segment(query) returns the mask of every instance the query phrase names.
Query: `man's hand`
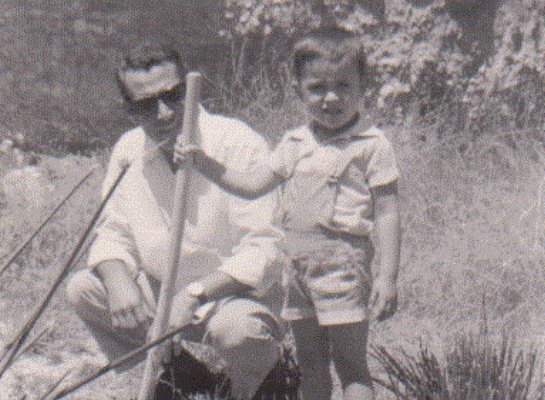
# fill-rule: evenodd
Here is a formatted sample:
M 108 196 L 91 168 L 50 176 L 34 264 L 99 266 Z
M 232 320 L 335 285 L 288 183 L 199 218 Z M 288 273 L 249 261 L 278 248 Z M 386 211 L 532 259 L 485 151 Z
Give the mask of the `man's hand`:
M 177 329 L 190 324 L 192 322 L 195 312 L 199 306 L 199 300 L 190 294 L 183 288 L 173 299 L 169 321 L 169 325 L 170 329 Z
M 154 312 L 144 299 L 139 286 L 131 277 L 128 273 L 123 262 L 116 260 L 102 262 L 97 268 L 99 274 L 108 293 L 108 303 L 113 325 L 114 327 L 126 329 L 134 328 L 141 324 L 148 322 L 153 318 Z
M 117 286 L 119 288 L 109 293 L 109 307 L 112 319 L 112 323 L 114 327 L 125 328 L 125 329 L 134 328 L 149 321 L 153 318 L 153 311 L 149 310 L 144 300 L 139 287 L 131 278 L 125 284 Z
M 379 278 L 374 282 L 369 303 L 371 311 L 371 319 L 376 320 L 380 322 L 385 320 L 392 316 L 397 311 L 397 288 L 394 280 Z

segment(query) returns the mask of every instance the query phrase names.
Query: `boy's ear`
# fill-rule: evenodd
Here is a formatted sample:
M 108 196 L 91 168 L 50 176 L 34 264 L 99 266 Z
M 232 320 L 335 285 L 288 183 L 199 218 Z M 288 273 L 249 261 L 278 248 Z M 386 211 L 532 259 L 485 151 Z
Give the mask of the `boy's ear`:
M 301 88 L 297 79 L 293 79 L 291 85 L 298 97 L 301 99 L 303 98 Z

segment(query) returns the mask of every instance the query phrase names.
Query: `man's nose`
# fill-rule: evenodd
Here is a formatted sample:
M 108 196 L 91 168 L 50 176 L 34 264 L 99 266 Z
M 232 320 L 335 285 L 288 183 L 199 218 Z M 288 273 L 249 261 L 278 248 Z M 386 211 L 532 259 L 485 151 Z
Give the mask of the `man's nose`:
M 160 120 L 164 119 L 168 119 L 174 114 L 174 110 L 168 107 L 162 100 L 158 100 L 158 111 L 157 118 Z

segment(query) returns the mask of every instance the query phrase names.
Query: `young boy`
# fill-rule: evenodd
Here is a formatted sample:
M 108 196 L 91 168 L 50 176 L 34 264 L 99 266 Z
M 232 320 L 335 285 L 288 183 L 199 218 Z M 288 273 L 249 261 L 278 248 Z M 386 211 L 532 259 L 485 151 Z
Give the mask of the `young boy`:
M 400 249 L 400 233 L 397 203 L 397 183 L 398 173 L 391 145 L 379 129 L 368 126 L 362 112 L 362 103 L 366 80 L 366 62 L 361 43 L 349 32 L 336 28 L 317 30 L 295 45 L 293 56 L 293 71 L 296 81 L 296 90 L 310 117 L 310 123 L 306 126 L 287 132 L 267 162 L 248 173 L 227 169 L 194 146 L 176 146 L 178 158 L 193 150 L 195 166 L 204 174 L 227 190 L 246 198 L 258 197 L 282 183 L 281 211 L 278 221 L 285 233 L 284 248 L 290 260 L 285 271 L 286 293 L 282 315 L 291 323 L 295 337 L 297 355 L 302 373 L 302 392 L 304 399 L 330 399 L 332 388 L 329 365 L 332 358 L 342 384 L 344 399 L 374 399 L 374 393 L 366 359 L 366 352 L 369 321 L 389 318 L 397 308 L 396 284 Z M 374 249 L 369 236 L 374 232 L 380 252 L 380 269 L 374 283 L 370 269 Z

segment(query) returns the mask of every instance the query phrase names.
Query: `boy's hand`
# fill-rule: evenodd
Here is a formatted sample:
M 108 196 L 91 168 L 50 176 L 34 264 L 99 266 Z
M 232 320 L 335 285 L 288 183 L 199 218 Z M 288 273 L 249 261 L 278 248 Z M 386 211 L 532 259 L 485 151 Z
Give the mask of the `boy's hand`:
M 175 164 L 182 164 L 187 162 L 187 156 L 192 153 L 194 154 L 195 158 L 204 155 L 204 152 L 200 146 L 195 144 L 190 144 L 184 145 L 177 143 L 174 146 L 174 153 L 173 158 Z
M 371 319 L 376 320 L 380 322 L 385 320 L 392 316 L 397 311 L 397 290 L 396 283 L 390 279 L 384 279 L 380 277 L 374 282 L 370 298 Z

